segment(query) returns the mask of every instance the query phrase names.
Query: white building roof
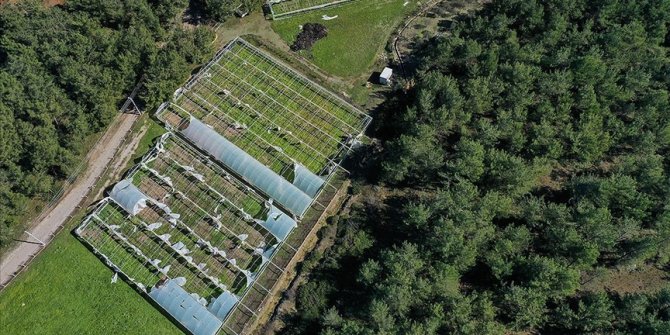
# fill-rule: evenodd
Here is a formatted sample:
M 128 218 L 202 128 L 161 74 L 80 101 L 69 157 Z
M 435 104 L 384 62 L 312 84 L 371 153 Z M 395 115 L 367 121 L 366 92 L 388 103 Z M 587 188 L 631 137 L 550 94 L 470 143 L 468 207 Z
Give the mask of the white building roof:
M 380 76 L 381 78 L 388 79 L 392 76 L 393 70 L 391 68 L 387 67 L 385 67 L 382 72 Z

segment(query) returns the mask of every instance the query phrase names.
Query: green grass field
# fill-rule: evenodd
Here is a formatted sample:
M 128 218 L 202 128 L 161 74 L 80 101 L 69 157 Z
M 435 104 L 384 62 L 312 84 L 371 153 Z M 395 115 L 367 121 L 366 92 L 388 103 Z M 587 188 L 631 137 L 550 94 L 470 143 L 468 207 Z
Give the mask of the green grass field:
M 418 6 L 418 2 L 414 0 L 403 6 L 406 0 L 359 0 L 341 6 L 319 10 L 272 22 L 273 29 L 291 46 L 300 30 L 300 26 L 306 23 L 320 23 L 328 27 L 328 36 L 315 44 L 310 52 L 306 52 L 315 64 L 324 70 L 332 74 L 343 77 L 357 77 L 368 73 L 375 60 L 376 55 L 384 48 L 394 28 L 399 25 L 403 18 Z M 335 19 L 327 21 L 322 19 L 322 15 L 339 16 Z
M 136 151 L 132 154 L 131 164 L 134 164 L 136 159 L 137 159 L 152 149 L 155 143 L 156 139 L 168 131 L 161 125 L 151 118 L 147 118 L 145 122 L 148 128 L 145 134 L 142 138 L 139 143 Z
M 124 281 L 120 277 L 117 283 L 111 284 L 112 271 L 71 234 L 67 231 L 62 231 L 49 247 L 34 261 L 29 269 L 23 273 L 13 283 L 0 293 L 0 333 L 17 335 L 25 334 L 183 334 L 178 328 Z

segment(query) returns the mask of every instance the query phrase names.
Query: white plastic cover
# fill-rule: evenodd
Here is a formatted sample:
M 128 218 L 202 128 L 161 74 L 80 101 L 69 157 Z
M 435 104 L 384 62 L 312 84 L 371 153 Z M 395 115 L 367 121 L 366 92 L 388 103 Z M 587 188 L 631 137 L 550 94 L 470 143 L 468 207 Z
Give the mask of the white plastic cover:
M 208 308 L 209 311 L 216 316 L 219 320 L 223 321 L 240 299 L 238 297 L 228 291 L 225 291 L 214 300 L 212 302 Z
M 258 161 L 208 126 L 195 118 L 191 117 L 188 127 L 182 130 L 182 134 L 198 147 L 214 157 L 226 166 L 237 173 L 248 182 L 256 187 L 291 211 L 295 215 L 302 216 L 312 203 L 312 198 L 307 194 Z
M 308 169 L 300 164 L 295 163 L 294 168 L 294 177 L 293 184 L 301 190 L 312 198 L 315 198 L 321 188 L 325 182 L 323 178 L 313 173 Z
M 213 314 L 204 306 L 199 303 L 197 298 L 195 298 L 181 287 L 175 280 L 168 280 L 164 285 L 152 288 L 149 294 L 159 305 L 185 327 L 191 333 L 195 335 L 214 335 L 222 325 L 222 321 Z
M 127 179 L 123 179 L 114 186 L 109 195 L 112 200 L 120 206 L 127 212 L 132 215 L 136 215 L 147 206 L 146 202 L 149 198 L 143 193 Z
M 265 220 L 257 220 L 257 223 L 261 225 L 280 241 L 284 240 L 288 235 L 297 225 L 296 221 L 275 207 L 271 205 L 268 216 Z

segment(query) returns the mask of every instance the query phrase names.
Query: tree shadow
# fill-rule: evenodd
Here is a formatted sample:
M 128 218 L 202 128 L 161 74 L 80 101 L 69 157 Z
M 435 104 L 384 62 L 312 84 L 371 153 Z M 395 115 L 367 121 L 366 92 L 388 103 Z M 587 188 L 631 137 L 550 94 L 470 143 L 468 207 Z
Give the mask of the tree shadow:
M 373 71 L 369 77 L 368 76 L 367 82 L 374 84 L 380 83 L 379 82 L 381 72 L 377 71 Z
M 31 241 L 23 239 L 13 238 L 12 240 L 16 242 L 20 242 L 25 243 L 37 245 L 42 245 L 42 243 L 34 241 Z
M 197 25 L 209 23 L 210 21 L 207 16 L 205 10 L 202 6 L 202 1 L 194 0 L 189 0 L 189 4 L 184 13 L 182 17 L 182 22 L 193 25 Z

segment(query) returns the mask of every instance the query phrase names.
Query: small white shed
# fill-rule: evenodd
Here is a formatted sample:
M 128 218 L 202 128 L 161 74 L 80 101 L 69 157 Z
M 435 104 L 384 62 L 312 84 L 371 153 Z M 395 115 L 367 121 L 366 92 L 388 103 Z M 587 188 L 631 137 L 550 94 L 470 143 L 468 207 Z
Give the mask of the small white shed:
M 379 83 L 383 85 L 386 85 L 390 84 L 391 79 L 393 72 L 393 71 L 391 68 L 387 67 L 385 67 L 380 75 L 379 79 Z

